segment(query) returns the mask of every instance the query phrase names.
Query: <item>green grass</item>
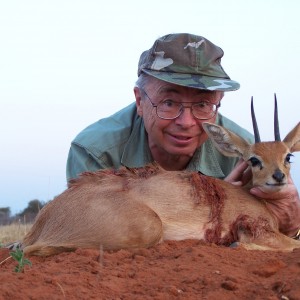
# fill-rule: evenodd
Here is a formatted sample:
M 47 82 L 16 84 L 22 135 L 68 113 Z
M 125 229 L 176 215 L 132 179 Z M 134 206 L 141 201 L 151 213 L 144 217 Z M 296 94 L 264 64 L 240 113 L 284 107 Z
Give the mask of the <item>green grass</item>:
M 17 250 L 10 252 L 11 257 L 19 264 L 15 267 L 14 271 L 20 273 L 20 272 L 24 272 L 24 268 L 26 264 L 27 265 L 32 266 L 32 264 L 30 260 L 24 257 L 24 254 L 22 250 L 18 249 Z

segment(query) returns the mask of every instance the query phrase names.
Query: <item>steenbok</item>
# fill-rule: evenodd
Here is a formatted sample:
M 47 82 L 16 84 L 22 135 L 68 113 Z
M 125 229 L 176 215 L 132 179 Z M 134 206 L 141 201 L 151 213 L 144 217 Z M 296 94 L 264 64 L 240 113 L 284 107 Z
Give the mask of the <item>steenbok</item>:
M 300 247 L 300 243 L 280 233 L 277 219 L 266 206 L 264 201 L 256 198 L 250 194 L 247 189 L 221 180 L 205 176 L 196 172 L 180 171 L 166 171 L 154 164 L 149 166 L 134 169 L 122 168 L 118 170 L 101 170 L 94 172 L 84 172 L 79 178 L 70 181 L 68 189 L 52 201 L 41 210 L 33 226 L 22 242 L 23 251 L 28 254 L 47 256 L 66 251 L 71 251 L 77 248 L 100 248 L 114 250 L 125 248 L 149 247 L 166 240 L 198 239 L 219 245 L 229 245 L 236 241 L 247 249 L 278 250 L 287 251 Z M 208 135 L 223 154 L 231 156 L 239 156 L 249 163 L 253 175 L 252 184 L 268 192 L 278 191 L 286 186 L 289 173 L 291 152 L 300 151 L 300 122 L 281 142 L 279 135 L 276 103 L 275 108 L 275 142 L 260 142 L 255 117 L 253 119 L 256 144 L 250 144 L 225 128 L 209 123 L 203 125 Z

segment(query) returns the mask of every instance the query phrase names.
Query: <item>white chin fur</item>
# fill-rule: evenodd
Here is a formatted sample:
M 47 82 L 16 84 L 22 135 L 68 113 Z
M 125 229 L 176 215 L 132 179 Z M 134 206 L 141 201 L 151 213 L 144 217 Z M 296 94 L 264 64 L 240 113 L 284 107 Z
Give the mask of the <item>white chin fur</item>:
M 285 184 L 281 185 L 269 185 L 259 186 L 260 189 L 264 192 L 268 193 L 272 193 L 277 192 L 284 188 L 287 185 Z

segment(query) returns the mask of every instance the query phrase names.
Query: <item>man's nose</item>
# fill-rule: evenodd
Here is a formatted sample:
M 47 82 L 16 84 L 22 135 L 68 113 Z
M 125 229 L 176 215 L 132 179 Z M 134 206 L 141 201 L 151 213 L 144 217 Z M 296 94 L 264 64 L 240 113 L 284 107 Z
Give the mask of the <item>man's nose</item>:
M 196 119 L 193 114 L 192 111 L 192 107 L 190 106 L 183 106 L 181 112 L 181 114 L 175 119 L 175 123 L 182 126 L 187 127 L 194 126 L 192 125 L 196 124 Z

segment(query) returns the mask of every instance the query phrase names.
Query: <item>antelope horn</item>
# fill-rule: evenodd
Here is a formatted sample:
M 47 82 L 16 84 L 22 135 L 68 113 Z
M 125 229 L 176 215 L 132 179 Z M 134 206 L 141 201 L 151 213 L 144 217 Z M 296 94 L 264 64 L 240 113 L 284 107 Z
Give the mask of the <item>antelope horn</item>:
M 274 131 L 275 141 L 281 141 L 279 129 L 278 113 L 277 104 L 277 99 L 276 94 L 274 94 L 275 102 L 274 119 Z
M 253 102 L 253 95 L 251 98 L 251 114 L 253 127 L 255 140 L 255 143 L 259 143 L 261 141 L 260 138 L 260 137 L 257 124 L 255 115 L 254 111 Z

